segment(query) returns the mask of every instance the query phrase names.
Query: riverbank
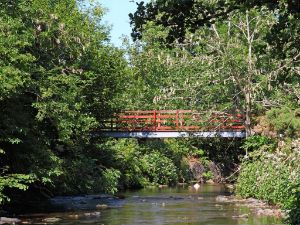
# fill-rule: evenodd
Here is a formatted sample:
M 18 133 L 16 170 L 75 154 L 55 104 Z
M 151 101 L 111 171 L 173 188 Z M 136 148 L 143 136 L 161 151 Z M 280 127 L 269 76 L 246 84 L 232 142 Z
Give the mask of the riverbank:
M 287 223 L 296 225 L 300 224 L 300 177 L 300 139 L 294 140 L 289 139 L 281 140 L 278 144 L 274 140 L 256 136 L 246 139 L 246 145 L 250 146 L 255 144 L 255 149 L 249 154 L 249 158 L 244 160 L 241 165 L 241 169 L 236 186 L 236 193 L 243 198 L 257 198 L 278 206 L 287 212 Z
M 286 218 L 286 213 L 277 206 L 271 205 L 264 201 L 252 198 L 243 199 L 233 195 L 231 196 L 223 196 L 221 195 L 216 197 L 216 201 L 218 202 L 225 203 L 232 203 L 236 205 L 237 206 L 244 206 L 249 208 L 254 215 L 259 216 L 272 216 L 278 218 Z M 248 214 L 245 214 L 238 216 L 242 218 L 250 216 Z

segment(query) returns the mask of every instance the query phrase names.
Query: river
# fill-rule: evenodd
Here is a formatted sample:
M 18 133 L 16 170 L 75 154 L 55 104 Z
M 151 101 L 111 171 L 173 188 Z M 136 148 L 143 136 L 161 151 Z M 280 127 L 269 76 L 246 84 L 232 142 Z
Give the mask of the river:
M 273 217 L 255 216 L 248 207 L 232 203 L 224 202 L 217 202 L 216 197 L 220 195 L 228 195 L 224 185 L 210 185 L 206 184 L 201 186 L 198 190 L 188 187 L 166 188 L 150 188 L 133 191 L 129 191 L 122 193 L 125 198 L 119 199 L 101 195 L 94 195 L 70 197 L 57 197 L 48 202 L 46 207 L 41 207 L 42 213 L 19 215 L 24 223 L 33 224 L 64 224 L 73 225 L 77 224 L 106 225 L 117 225 L 121 224 L 128 225 L 132 225 L 136 224 L 141 225 L 167 224 L 188 225 L 200 224 L 211 225 L 215 224 L 230 225 L 240 224 L 251 225 L 258 225 L 281 224 L 279 219 Z

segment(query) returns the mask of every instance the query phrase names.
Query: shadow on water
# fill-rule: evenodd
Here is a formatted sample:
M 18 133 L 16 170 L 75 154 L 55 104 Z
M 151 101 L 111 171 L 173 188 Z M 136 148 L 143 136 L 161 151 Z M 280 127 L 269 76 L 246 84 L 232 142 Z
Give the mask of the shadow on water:
M 141 224 L 176 224 L 180 225 L 205 224 L 223 224 L 237 225 L 244 224 L 254 225 L 281 224 L 278 219 L 271 217 L 255 217 L 247 207 L 230 203 L 221 203 L 216 201 L 217 195 L 229 195 L 224 186 L 220 185 L 201 185 L 198 190 L 186 187 L 168 188 L 160 188 L 145 189 L 134 191 L 128 191 L 124 193 L 125 199 L 117 199 L 112 197 L 101 195 L 95 195 L 71 197 L 57 197 L 48 202 L 48 208 L 46 213 L 32 214 L 21 215 L 21 218 L 26 222 L 33 224 L 49 223 L 56 224 L 90 224 L 94 225 L 102 224 L 117 225 L 122 224 L 126 225 Z

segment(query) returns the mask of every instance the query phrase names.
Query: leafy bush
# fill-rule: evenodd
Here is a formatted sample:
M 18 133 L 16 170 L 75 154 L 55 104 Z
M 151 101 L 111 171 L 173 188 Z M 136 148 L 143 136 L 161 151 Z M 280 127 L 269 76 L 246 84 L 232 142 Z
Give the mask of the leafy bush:
M 246 152 L 250 152 L 258 149 L 263 150 L 271 151 L 275 150 L 276 146 L 276 140 L 273 139 L 265 136 L 254 135 L 256 136 L 251 136 L 246 139 L 243 144 L 242 147 Z
M 97 160 L 86 156 L 78 156 L 71 160 L 66 160 L 63 165 L 63 174 L 54 181 L 55 185 L 55 192 L 61 194 L 70 194 L 93 193 L 97 193 L 101 192 L 110 193 L 116 193 L 120 176 L 120 171 L 116 169 L 110 168 L 105 168 L 102 166 L 98 165 Z
M 11 175 L 0 176 L 0 205 L 11 200 L 10 199 L 5 193 L 5 189 L 8 188 L 15 188 L 21 190 L 27 190 L 29 186 L 28 185 L 33 182 L 35 181 L 34 176 L 30 175 L 18 174 L 9 174 Z
M 282 206 L 287 203 L 291 201 L 292 196 L 289 194 L 291 193 L 293 184 L 289 179 L 289 172 L 285 164 L 279 163 L 275 160 L 270 160 L 266 158 L 245 163 L 242 166 L 243 168 L 238 179 L 237 188 L 238 193 L 244 197 L 254 197 L 266 200 L 271 203 L 278 203 Z
M 178 178 L 179 176 L 179 181 L 184 183 L 189 181 L 193 180 L 193 175 L 189 165 L 188 160 L 187 158 L 183 158 L 181 161 L 180 165 L 178 169 L 179 169 Z
M 300 136 L 300 108 L 293 109 L 288 107 L 283 107 L 281 108 L 275 108 L 267 112 L 267 117 L 269 121 L 274 127 L 277 132 L 284 134 L 288 136 L 294 136 L 292 135 Z
M 141 145 L 143 153 L 146 154 L 156 151 L 171 159 L 177 167 L 179 167 L 182 159 L 184 156 L 188 155 L 191 150 L 192 150 L 192 146 L 186 141 L 182 141 L 174 139 L 168 139 L 164 140 L 154 140 L 148 141 L 144 143 Z
M 153 152 L 149 154 L 146 154 L 142 159 L 145 173 L 150 182 L 154 184 L 170 184 L 175 183 L 178 179 L 177 171 L 176 167 L 172 161 L 170 159 L 158 152 Z
M 187 143 L 175 140 L 163 140 L 165 141 L 151 140 L 139 143 L 136 139 L 111 139 L 103 144 L 99 145 L 99 149 L 106 157 L 100 160 L 106 162 L 104 166 L 109 167 L 113 164 L 113 168 L 118 170 L 120 173 L 119 186 L 126 188 L 135 188 L 144 187 L 150 184 L 172 184 L 178 181 L 178 180 L 186 182 L 192 179 L 190 169 L 189 171 L 189 166 L 185 158 L 191 150 L 189 145 Z
M 147 155 L 156 152 L 166 157 L 171 160 L 172 164 L 174 164 L 176 168 L 177 174 L 178 179 L 182 182 L 187 182 L 192 179 L 192 174 L 190 170 L 189 171 L 189 166 L 186 158 L 188 155 L 192 155 L 198 149 L 193 146 L 189 140 L 181 139 L 166 139 L 164 140 L 153 140 L 144 142 L 140 144 L 140 150 L 143 155 Z
M 120 182 L 121 186 L 128 188 L 133 188 L 142 187 L 147 184 L 147 180 L 144 176 L 143 171 L 143 163 L 141 160 L 142 155 L 141 148 L 138 143 L 136 139 L 123 139 L 119 140 L 114 140 L 108 141 L 105 145 L 108 150 L 113 153 L 113 157 L 110 163 L 117 169 L 121 172 L 120 177 L 121 177 Z
M 206 181 L 207 180 L 208 180 L 213 178 L 213 174 L 212 171 L 207 171 L 203 173 L 202 175 Z
M 289 213 L 289 219 L 291 224 L 299 224 L 300 218 L 300 163 L 300 147 L 296 145 L 286 146 L 284 150 L 271 153 L 267 151 L 262 144 L 261 148 L 249 154 L 251 159 L 246 159 L 242 164 L 242 168 L 237 183 L 236 188 L 237 194 L 238 194 L 245 198 L 252 197 L 265 200 L 270 203 L 279 205 Z
M 117 189 L 120 176 L 120 171 L 119 171 L 115 169 L 107 169 L 102 172 L 102 175 L 100 179 L 101 181 L 101 187 L 100 191 L 102 191 L 106 193 L 109 193 L 113 194 L 117 192 L 119 190 Z

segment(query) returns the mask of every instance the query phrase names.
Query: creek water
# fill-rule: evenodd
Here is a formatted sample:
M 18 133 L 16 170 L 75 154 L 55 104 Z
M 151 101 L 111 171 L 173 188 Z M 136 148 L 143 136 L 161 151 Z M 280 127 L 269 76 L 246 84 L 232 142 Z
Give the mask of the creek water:
M 174 224 L 178 225 L 211 224 L 233 225 L 237 224 L 258 225 L 281 224 L 280 220 L 273 217 L 255 216 L 250 209 L 245 206 L 238 205 L 233 203 L 217 202 L 215 198 L 219 195 L 229 195 L 226 189 L 223 185 L 210 185 L 206 184 L 201 186 L 198 190 L 188 187 L 143 189 L 134 191 L 128 191 L 121 194 L 126 197 L 122 199 L 99 195 L 94 195 L 70 197 L 57 197 L 50 200 L 47 204 L 40 208 L 41 213 L 19 215 L 24 223 L 33 224 L 66 224 L 73 225 L 77 224 L 106 225 L 117 225 L 121 224 L 128 225 L 136 225 Z M 246 218 L 238 218 L 242 215 Z

